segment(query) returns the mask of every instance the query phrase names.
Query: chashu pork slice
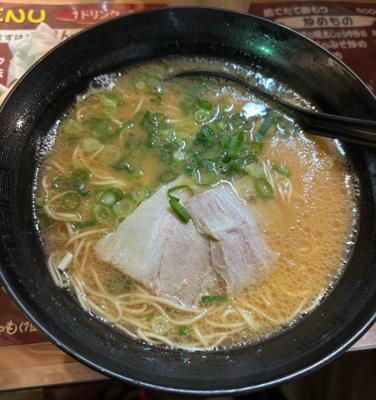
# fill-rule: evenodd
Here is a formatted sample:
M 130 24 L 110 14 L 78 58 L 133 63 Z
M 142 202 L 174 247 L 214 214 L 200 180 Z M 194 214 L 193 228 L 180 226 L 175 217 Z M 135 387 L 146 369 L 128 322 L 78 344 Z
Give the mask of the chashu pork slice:
M 166 294 L 177 299 L 186 306 L 192 306 L 197 304 L 200 296 L 210 287 L 215 279 L 215 274 L 211 262 L 210 248 L 208 239 L 198 233 L 194 224 L 191 220 L 186 224 L 182 223 L 176 216 L 170 213 L 166 218 L 163 235 L 165 241 L 161 258 L 158 284 L 156 288 L 157 294 L 162 295 Z
M 131 214 L 124 220 L 114 232 L 108 234 L 98 241 L 96 249 L 99 258 L 110 263 L 126 274 L 150 287 L 158 294 L 169 297 L 173 300 L 185 306 L 191 307 L 197 302 L 199 294 L 203 293 L 212 278 L 212 271 L 209 240 L 198 233 L 192 221 L 186 224 L 182 223 L 171 211 L 168 200 L 167 189 L 182 183 L 177 180 L 167 185 L 164 185 L 145 201 Z M 179 197 L 184 201 L 185 193 L 180 193 Z
M 233 293 L 255 282 L 272 263 L 275 256 L 263 239 L 256 220 L 247 206 L 238 196 L 230 184 L 226 183 L 221 183 L 212 188 L 202 192 L 191 198 L 188 203 L 189 210 L 198 230 L 210 238 L 211 254 L 212 265 L 224 280 L 229 293 Z

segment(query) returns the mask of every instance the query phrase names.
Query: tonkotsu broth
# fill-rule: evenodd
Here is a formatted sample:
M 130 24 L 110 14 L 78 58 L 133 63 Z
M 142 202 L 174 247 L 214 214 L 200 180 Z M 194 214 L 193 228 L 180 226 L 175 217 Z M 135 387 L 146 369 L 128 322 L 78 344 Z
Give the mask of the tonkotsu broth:
M 256 82 L 300 105 L 308 106 L 303 100 L 273 81 L 249 70 L 220 60 L 170 58 L 135 67 L 118 74 L 96 79 L 88 92 L 78 98 L 59 126 L 55 143 L 43 162 L 38 182 L 37 198 L 39 224 L 47 251 L 49 269 L 56 284 L 68 288 L 86 310 L 121 329 L 131 336 L 153 344 L 161 344 L 188 349 L 201 349 L 243 344 L 259 340 L 288 326 L 313 309 L 339 276 L 351 250 L 356 228 L 356 181 L 349 168 L 343 150 L 335 142 L 306 135 L 293 121 L 242 89 L 224 82 L 189 78 L 169 80 L 161 79 L 179 71 L 201 68 L 231 72 Z M 266 242 L 277 255 L 275 263 L 267 274 L 246 289 L 226 299 L 223 281 L 205 295 L 219 296 L 188 311 L 167 298 L 158 297 L 146 287 L 126 276 L 109 264 L 98 259 L 94 247 L 99 239 L 116 228 L 138 205 L 161 185 L 182 174 L 196 192 L 223 180 L 230 182 L 255 215 Z M 210 135 L 217 135 L 215 141 L 226 144 L 210 145 Z M 224 159 L 223 153 L 230 143 L 234 146 Z

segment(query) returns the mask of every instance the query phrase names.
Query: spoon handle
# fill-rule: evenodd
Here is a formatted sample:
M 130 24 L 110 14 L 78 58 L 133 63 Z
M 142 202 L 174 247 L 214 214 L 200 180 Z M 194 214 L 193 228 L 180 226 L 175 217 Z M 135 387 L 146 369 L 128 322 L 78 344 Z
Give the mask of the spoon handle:
M 251 91 L 269 102 L 275 103 L 289 115 L 298 120 L 306 131 L 315 135 L 336 138 L 349 142 L 355 143 L 372 147 L 376 147 L 376 121 L 341 116 L 308 110 L 295 105 L 285 100 L 239 78 L 226 73 L 211 71 L 197 70 L 195 71 L 188 71 L 177 74 L 175 77 L 197 77 L 201 76 L 212 77 L 228 80 L 237 84 Z
M 349 142 L 374 147 L 376 147 L 376 121 L 366 120 L 355 118 L 346 117 L 301 109 L 299 119 L 303 127 L 309 132 L 316 135 L 325 136 L 333 138 L 337 138 Z

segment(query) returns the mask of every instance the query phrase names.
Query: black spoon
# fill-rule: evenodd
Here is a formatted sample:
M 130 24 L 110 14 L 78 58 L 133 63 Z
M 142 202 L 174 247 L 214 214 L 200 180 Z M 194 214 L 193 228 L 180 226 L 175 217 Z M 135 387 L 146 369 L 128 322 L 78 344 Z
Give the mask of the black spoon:
M 272 94 L 241 79 L 226 73 L 210 71 L 204 71 L 198 70 L 196 71 L 189 71 L 176 74 L 174 77 L 198 77 L 202 76 L 219 78 L 231 81 L 251 91 L 270 102 L 276 103 L 281 108 L 289 115 L 298 121 L 302 127 L 308 132 L 316 135 L 340 139 L 349 142 L 355 143 L 372 147 L 376 147 L 376 121 L 370 120 L 364 120 L 319 112 L 307 110 L 292 104 Z

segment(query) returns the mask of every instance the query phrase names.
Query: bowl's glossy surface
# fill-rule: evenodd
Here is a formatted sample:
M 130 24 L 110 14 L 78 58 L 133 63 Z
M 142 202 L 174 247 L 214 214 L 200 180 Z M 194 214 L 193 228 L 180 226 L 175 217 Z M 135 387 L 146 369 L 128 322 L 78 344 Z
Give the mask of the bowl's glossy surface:
M 328 53 L 308 40 L 290 30 L 251 16 L 219 10 L 184 8 L 175 8 L 131 14 L 102 24 L 83 32 L 59 46 L 29 71 L 13 90 L 0 111 L 0 238 L 1 276 L 8 291 L 36 326 L 65 351 L 101 372 L 133 383 L 176 392 L 203 394 L 236 393 L 261 389 L 287 380 L 323 365 L 356 340 L 375 319 L 376 301 L 376 230 L 375 205 L 376 186 L 375 153 L 357 146 L 347 148 L 352 162 L 360 178 L 360 229 L 353 256 L 337 287 L 313 313 L 295 327 L 264 342 L 246 347 L 216 352 L 190 353 L 143 346 L 85 313 L 69 293 L 54 286 L 46 267 L 41 245 L 33 224 L 31 195 L 36 163 L 35 155 L 38 143 L 77 94 L 84 89 L 93 76 L 136 62 L 171 54 L 220 56 L 246 63 L 286 84 L 325 111 L 350 116 L 376 119 L 376 101 L 370 92 L 353 73 Z

